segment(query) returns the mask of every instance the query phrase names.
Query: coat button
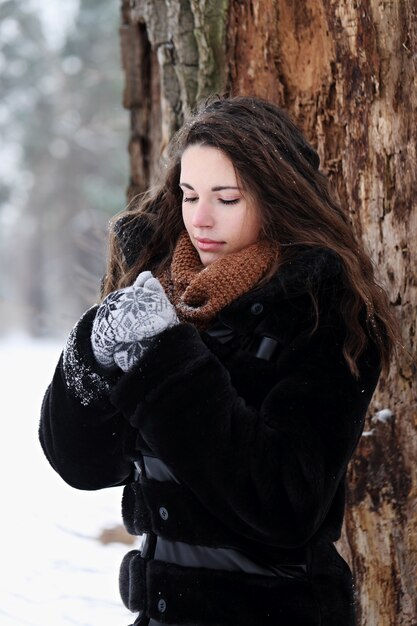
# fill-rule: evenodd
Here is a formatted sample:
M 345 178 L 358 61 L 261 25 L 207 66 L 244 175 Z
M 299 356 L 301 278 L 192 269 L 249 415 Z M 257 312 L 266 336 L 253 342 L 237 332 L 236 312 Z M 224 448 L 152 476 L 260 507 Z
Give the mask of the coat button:
M 159 514 L 161 518 L 165 521 L 168 519 L 169 515 L 167 509 L 164 507 L 160 507 L 159 510 Z
M 165 599 L 161 598 L 160 598 L 157 605 L 158 610 L 160 613 L 164 613 L 166 610 L 166 603 Z
M 251 313 L 254 315 L 260 315 L 263 311 L 264 306 L 260 303 L 254 303 L 251 307 Z

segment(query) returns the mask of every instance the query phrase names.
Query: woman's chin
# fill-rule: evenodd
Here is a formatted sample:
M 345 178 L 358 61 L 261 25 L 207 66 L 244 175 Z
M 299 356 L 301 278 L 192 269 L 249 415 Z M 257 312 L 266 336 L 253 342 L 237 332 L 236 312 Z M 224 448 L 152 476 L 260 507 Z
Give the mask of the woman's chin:
M 221 257 L 225 255 L 217 252 L 210 252 L 198 250 L 197 249 L 200 259 L 201 262 L 205 267 L 210 265 L 217 260 L 221 258 Z

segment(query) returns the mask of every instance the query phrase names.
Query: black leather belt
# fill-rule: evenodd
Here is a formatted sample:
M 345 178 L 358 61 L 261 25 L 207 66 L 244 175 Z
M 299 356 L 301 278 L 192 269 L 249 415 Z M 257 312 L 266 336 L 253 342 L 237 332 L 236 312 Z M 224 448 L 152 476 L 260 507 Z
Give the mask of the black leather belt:
M 148 617 L 162 623 L 191 624 L 255 626 L 259 624 L 263 626 L 281 624 L 283 616 L 291 616 L 291 625 L 316 626 L 319 622 L 319 610 L 308 579 L 297 579 L 262 576 L 238 572 L 230 572 L 201 568 L 182 567 L 156 560 L 146 560 L 142 558 L 139 551 L 133 550 L 127 554 L 123 561 L 120 575 L 123 601 L 131 611 L 144 611 Z
M 286 549 L 273 546 L 268 546 L 241 537 L 225 526 L 197 501 L 194 495 L 181 484 L 170 481 L 155 481 L 141 477 L 138 481 L 125 485 L 122 502 L 122 512 L 125 525 L 129 533 L 136 535 L 151 533 L 172 541 L 180 541 L 190 544 L 239 549 L 261 561 L 267 559 L 269 564 L 296 565 L 307 563 L 306 547 Z

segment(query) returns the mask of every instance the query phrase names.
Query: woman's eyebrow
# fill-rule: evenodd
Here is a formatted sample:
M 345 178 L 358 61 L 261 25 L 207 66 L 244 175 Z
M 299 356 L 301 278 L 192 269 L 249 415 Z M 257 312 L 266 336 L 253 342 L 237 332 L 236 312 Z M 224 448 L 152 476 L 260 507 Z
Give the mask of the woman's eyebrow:
M 214 186 L 216 187 L 212 187 L 211 191 L 215 191 L 213 192 L 225 190 L 227 189 L 240 190 L 240 188 L 236 186 Z M 182 187 L 185 187 L 193 191 L 194 191 L 194 188 L 189 184 L 185 182 L 181 182 L 178 184 Z
M 213 191 L 220 191 L 224 190 L 229 189 L 239 190 L 239 187 L 235 186 L 216 186 L 211 189 Z

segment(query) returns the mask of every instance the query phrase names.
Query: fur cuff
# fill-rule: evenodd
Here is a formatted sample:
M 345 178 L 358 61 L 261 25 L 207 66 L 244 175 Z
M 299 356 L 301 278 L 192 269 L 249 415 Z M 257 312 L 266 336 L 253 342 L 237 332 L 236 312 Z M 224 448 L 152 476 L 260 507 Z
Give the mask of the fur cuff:
M 83 406 L 88 406 L 109 396 L 111 388 L 119 378 L 121 373 L 110 372 L 99 365 L 95 359 L 92 350 L 90 337 L 94 319 L 98 307 L 94 305 L 79 320 L 70 333 L 64 348 L 62 362 L 64 378 L 69 392 L 79 400 Z

